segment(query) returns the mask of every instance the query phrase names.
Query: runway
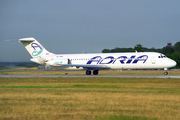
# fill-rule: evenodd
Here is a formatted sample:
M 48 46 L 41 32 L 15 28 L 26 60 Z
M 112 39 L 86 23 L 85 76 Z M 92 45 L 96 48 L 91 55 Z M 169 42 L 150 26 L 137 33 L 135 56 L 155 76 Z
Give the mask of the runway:
M 101 77 L 116 78 L 180 78 L 180 76 L 178 75 L 2 75 L 1 73 L 0 77 L 3 78 L 4 78 L 21 77 L 19 78 L 24 77 L 97 77 L 95 78 L 99 77 L 101 78 Z

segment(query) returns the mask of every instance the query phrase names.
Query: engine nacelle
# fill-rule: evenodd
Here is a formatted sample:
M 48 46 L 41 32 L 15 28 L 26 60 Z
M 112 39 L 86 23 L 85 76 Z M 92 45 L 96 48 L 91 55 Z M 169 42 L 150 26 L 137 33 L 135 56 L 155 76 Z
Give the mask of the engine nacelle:
M 46 66 L 62 66 L 62 64 L 70 64 L 70 60 L 68 59 L 54 59 L 56 60 L 51 60 L 46 62 Z
M 46 61 L 52 60 L 52 58 L 45 58 L 41 57 L 38 57 L 34 58 L 30 59 L 30 60 L 39 64 L 40 64 L 44 65 Z

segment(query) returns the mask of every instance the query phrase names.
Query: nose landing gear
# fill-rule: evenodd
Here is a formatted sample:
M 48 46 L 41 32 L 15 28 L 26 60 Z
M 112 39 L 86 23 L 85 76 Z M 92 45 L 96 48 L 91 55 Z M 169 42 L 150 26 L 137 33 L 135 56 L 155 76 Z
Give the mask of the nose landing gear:
M 164 75 L 168 75 L 168 72 L 166 71 L 165 70 Z
M 168 75 L 167 69 L 168 70 L 167 68 L 164 68 L 165 72 L 164 71 L 164 75 Z

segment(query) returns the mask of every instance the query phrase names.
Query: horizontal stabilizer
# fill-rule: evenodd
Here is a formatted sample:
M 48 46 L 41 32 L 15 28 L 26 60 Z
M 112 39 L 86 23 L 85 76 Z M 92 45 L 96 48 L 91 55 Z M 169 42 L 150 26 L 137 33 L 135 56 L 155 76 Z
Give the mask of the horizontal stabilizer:
M 26 42 L 30 41 L 28 42 L 32 41 L 32 42 L 36 40 L 32 37 L 28 38 L 23 38 L 19 39 L 19 42 L 25 42 L 28 41 Z

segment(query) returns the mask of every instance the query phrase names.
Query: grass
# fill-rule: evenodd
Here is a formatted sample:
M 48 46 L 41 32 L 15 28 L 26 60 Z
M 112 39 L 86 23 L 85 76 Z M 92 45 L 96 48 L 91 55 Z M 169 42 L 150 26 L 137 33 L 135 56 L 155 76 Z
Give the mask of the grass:
M 170 120 L 168 119 L 179 120 L 180 118 L 180 80 L 167 78 L 168 79 L 148 78 L 0 78 L 0 119 L 58 119 L 67 120 L 71 119 L 84 120 Z
M 0 70 L 0 74 L 18 74 L 35 75 L 41 75 L 43 74 L 48 75 L 52 74 L 50 75 L 63 75 L 67 73 L 69 74 L 67 75 L 85 75 L 85 70 L 78 70 L 74 71 L 70 70 L 55 70 L 57 69 L 49 70 L 39 70 L 36 68 L 26 69 L 28 68 L 12 68 L 10 69 L 6 69 Z M 99 73 L 99 75 L 162 75 L 164 74 L 164 70 L 122 70 L 124 71 L 118 70 L 100 70 Z M 169 70 L 169 75 L 180 75 L 180 70 Z
M 151 118 L 141 117 L 137 117 L 123 116 L 109 116 L 111 117 L 101 118 L 96 120 L 156 120 L 158 119 L 154 118 L 149 119 Z

